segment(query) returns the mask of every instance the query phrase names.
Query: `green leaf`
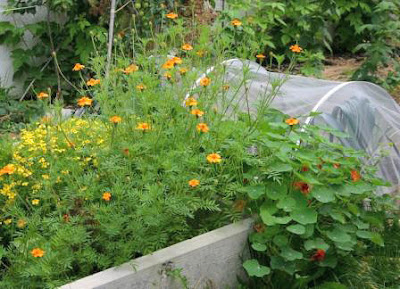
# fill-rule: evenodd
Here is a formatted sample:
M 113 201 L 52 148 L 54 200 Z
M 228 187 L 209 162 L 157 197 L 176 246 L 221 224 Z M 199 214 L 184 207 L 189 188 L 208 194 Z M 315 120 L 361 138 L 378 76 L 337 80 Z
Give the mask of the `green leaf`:
M 281 199 L 277 204 L 277 208 L 284 210 L 286 212 L 290 212 L 296 207 L 296 203 L 295 199 L 294 199 L 290 197 L 288 197 Z
M 292 222 L 292 218 L 288 216 L 284 217 L 274 217 L 274 221 L 278 224 L 288 224 L 291 220 Z
M 256 185 L 252 186 L 249 186 L 242 189 L 246 192 L 248 192 L 247 193 L 251 199 L 257 200 L 258 199 L 263 195 L 264 195 L 265 191 L 265 186 L 261 185 Z
M 305 233 L 306 231 L 305 227 L 299 224 L 295 225 L 291 225 L 285 229 L 292 233 L 299 235 L 301 235 Z
M 278 235 L 276 236 L 275 236 L 273 240 L 274 244 L 280 247 L 282 247 L 287 246 L 287 245 L 289 241 L 287 237 L 283 235 Z
M 291 214 L 291 217 L 297 222 L 303 225 L 312 224 L 317 222 L 317 220 L 318 216 L 316 211 L 314 209 L 310 208 L 301 208 L 301 209 L 293 211 Z
M 291 275 L 293 275 L 296 271 L 296 266 L 294 262 L 287 261 L 283 258 L 279 256 L 272 256 L 271 259 L 270 265 L 272 269 L 284 271 Z
M 329 210 L 329 215 L 335 220 L 343 224 L 347 223 L 345 218 L 341 212 L 335 210 L 331 210 L 330 212 Z
M 270 274 L 270 268 L 259 264 L 259 263 L 256 259 L 252 259 L 244 262 L 243 266 L 250 277 L 263 277 L 269 274 Z
M 373 235 L 371 239 L 372 242 L 382 247 L 384 246 L 384 241 L 382 237 L 379 233 L 374 232 L 373 234 L 372 232 Z
M 307 240 L 304 244 L 305 249 L 308 251 L 316 249 L 322 249 L 326 251 L 328 250 L 330 246 L 322 239 L 321 238 L 317 238 L 314 240 Z
M 281 251 L 280 255 L 285 259 L 289 261 L 291 261 L 298 260 L 303 258 L 303 254 L 302 253 L 292 249 L 293 248 L 287 247 L 283 247 L 282 249 L 281 247 Z
M 276 200 L 284 198 L 286 195 L 286 187 L 282 185 L 272 185 L 266 187 L 266 195 L 272 200 Z
M 272 226 L 276 224 L 275 221 L 275 217 L 272 216 L 267 209 L 260 208 L 260 216 L 264 224 L 269 225 L 267 226 Z
M 325 203 L 334 202 L 335 200 L 335 194 L 333 189 L 328 187 L 317 186 L 312 190 L 311 195 L 320 202 Z
M 366 239 L 372 239 L 373 237 L 373 233 L 368 231 L 357 231 L 356 234 L 359 238 Z
M 334 230 L 327 232 L 327 235 L 332 241 L 341 243 L 348 242 L 351 240 L 350 234 L 349 236 L 345 231 L 344 231 L 340 229 L 336 228 Z
M 335 268 L 337 265 L 337 257 L 334 255 L 327 255 L 325 259 L 318 264 L 322 267 L 326 267 Z
M 277 163 L 270 165 L 268 168 L 269 171 L 278 172 L 286 172 L 291 171 L 294 169 L 289 164 L 285 163 Z
M 266 251 L 267 247 L 265 244 L 258 243 L 254 243 L 251 245 L 254 250 L 257 251 L 261 252 Z
M 319 287 L 319 289 L 348 289 L 348 287 L 342 284 L 334 282 L 326 282 Z

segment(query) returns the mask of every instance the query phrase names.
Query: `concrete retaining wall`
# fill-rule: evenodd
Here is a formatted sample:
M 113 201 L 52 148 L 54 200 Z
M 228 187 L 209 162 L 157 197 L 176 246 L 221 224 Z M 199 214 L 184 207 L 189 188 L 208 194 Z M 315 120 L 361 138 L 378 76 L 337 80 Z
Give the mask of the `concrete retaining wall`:
M 182 269 L 181 276 L 186 277 L 189 282 L 189 289 L 230 289 L 237 288 L 237 276 L 245 277 L 242 267 L 242 262 L 248 255 L 247 240 L 253 220 L 246 220 L 242 222 L 226 226 L 221 228 L 174 245 L 134 260 L 128 263 L 98 273 L 63 286 L 59 289 L 179 289 L 184 288 L 180 282 L 169 274 L 170 270 Z

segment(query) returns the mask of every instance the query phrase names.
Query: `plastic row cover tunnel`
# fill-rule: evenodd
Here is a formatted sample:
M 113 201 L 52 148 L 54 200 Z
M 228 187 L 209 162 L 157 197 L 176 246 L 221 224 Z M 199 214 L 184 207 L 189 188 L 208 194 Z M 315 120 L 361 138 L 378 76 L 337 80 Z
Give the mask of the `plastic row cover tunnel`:
M 350 138 L 334 139 L 331 135 L 332 141 L 340 141 L 343 145 L 352 147 L 356 149 L 363 150 L 370 156 L 370 160 L 378 160 L 379 174 L 382 178 L 392 183 L 393 187 L 380 191 L 385 193 L 396 192 L 400 184 L 400 125 L 400 108 L 390 95 L 383 89 L 376 85 L 366 82 L 336 82 L 298 76 L 288 76 L 284 74 L 269 72 L 255 62 L 234 59 L 225 62 L 225 82 L 233 87 L 240 84 L 244 78 L 244 71 L 246 75 L 246 85 L 239 87 L 239 92 L 235 97 L 240 108 L 246 111 L 248 102 L 251 111 L 255 111 L 259 98 L 265 96 L 265 92 L 272 89 L 272 83 L 285 79 L 271 106 L 291 116 L 297 117 L 303 115 L 307 115 L 313 111 L 322 112 L 318 117 L 304 119 L 302 122 L 324 124 L 348 134 Z M 382 150 L 387 152 L 387 156 L 381 157 Z M 244 100 L 245 88 L 246 87 L 247 101 Z

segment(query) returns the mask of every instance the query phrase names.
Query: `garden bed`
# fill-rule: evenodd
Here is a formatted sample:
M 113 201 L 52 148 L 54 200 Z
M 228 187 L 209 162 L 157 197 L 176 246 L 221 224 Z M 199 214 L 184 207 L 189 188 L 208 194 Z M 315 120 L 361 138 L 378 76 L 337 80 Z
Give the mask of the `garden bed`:
M 237 275 L 244 277 L 242 263 L 243 257 L 247 255 L 247 239 L 252 223 L 251 218 L 242 222 L 229 225 L 185 241 L 136 259 L 123 265 L 106 270 L 63 286 L 61 289 L 122 289 L 133 288 L 137 289 L 152 288 L 174 289 L 183 288 L 187 278 L 189 288 L 234 288 L 237 284 Z

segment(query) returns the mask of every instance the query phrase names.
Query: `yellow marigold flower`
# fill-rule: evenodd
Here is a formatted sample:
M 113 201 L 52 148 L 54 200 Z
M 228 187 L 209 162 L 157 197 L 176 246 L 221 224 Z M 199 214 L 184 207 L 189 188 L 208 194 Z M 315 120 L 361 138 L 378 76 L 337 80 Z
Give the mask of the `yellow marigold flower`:
M 105 192 L 104 194 L 103 192 L 102 198 L 103 200 L 108 202 L 109 201 L 110 201 L 112 196 L 110 192 Z
M 208 51 L 202 50 L 200 50 L 196 52 L 196 55 L 200 57 L 204 57 L 207 52 Z
M 198 109 L 193 109 L 191 112 L 191 114 L 196 116 L 199 117 L 203 116 L 205 113 L 202 111 Z
M 12 219 L 10 218 L 5 220 L 4 219 L 4 224 L 9 225 L 12 223 Z
M 5 174 L 11 175 L 12 174 L 16 171 L 16 168 L 14 164 L 9 164 L 5 166 L 1 169 L 0 170 L 0 176 L 4 175 Z
M 41 118 L 41 122 L 45 124 L 46 124 L 50 123 L 52 118 L 49 116 L 45 116 Z
M 44 256 L 45 252 L 45 251 L 40 248 L 33 248 L 35 249 L 31 250 L 31 252 L 30 252 L 32 256 L 36 258 L 40 258 Z
M 211 79 L 207 77 L 205 77 L 200 80 L 200 85 L 204 87 L 209 86 L 211 83 Z
M 290 50 L 295 53 L 301 53 L 303 49 L 297 44 L 290 46 Z
M 289 125 L 291 126 L 299 124 L 299 120 L 295 118 L 288 118 L 290 119 L 286 119 L 285 122 Z
M 172 78 L 172 74 L 169 72 L 165 72 L 164 74 L 165 75 L 163 76 L 169 80 L 173 79 Z
M 27 221 L 23 219 L 19 219 L 17 222 L 17 227 L 21 229 L 25 227 L 27 223 Z
M 188 71 L 188 69 L 186 68 L 181 68 L 180 67 L 179 72 L 181 75 L 185 75 Z
M 178 14 L 174 13 L 175 12 L 171 12 L 167 14 L 166 13 L 166 17 L 170 19 L 174 19 L 178 18 Z
M 31 201 L 32 205 L 39 205 L 40 201 L 39 199 L 34 199 Z
M 219 163 L 223 160 L 222 159 L 220 155 L 216 153 L 211 153 L 213 154 L 209 154 L 207 157 L 207 161 L 210 163 Z
M 267 57 L 263 54 L 258 54 L 257 53 L 256 58 L 260 60 L 263 60 Z
M 151 129 L 150 124 L 143 122 L 139 123 L 138 124 L 136 127 L 137 131 L 138 130 L 146 131 Z
M 231 21 L 231 24 L 236 27 L 243 25 L 242 24 L 242 23 L 239 19 L 235 19 Z
M 69 171 L 68 170 L 64 170 L 60 172 L 65 175 L 69 174 Z
M 122 120 L 122 118 L 118 116 L 113 116 L 110 118 L 110 122 L 115 123 L 113 124 L 117 124 L 121 122 Z
M 209 128 L 207 124 L 205 123 L 199 123 L 196 127 L 199 132 L 201 132 L 205 133 L 209 132 Z
M 188 51 L 193 50 L 193 46 L 190 44 L 186 43 L 182 45 L 182 50 Z
M 135 72 L 139 70 L 139 67 L 137 65 L 133 64 L 130 65 L 126 68 L 123 70 L 122 70 L 125 74 L 129 74 L 133 72 Z
M 197 100 L 193 97 L 188 97 L 190 98 L 187 98 L 185 102 L 186 106 L 190 107 L 192 106 L 196 106 L 198 104 Z
M 85 66 L 79 63 L 76 63 L 73 68 L 72 70 L 75 71 L 79 71 L 84 69 L 85 67 Z
M 94 86 L 100 84 L 100 79 L 98 79 L 90 78 L 89 81 L 88 80 L 86 84 L 89 86 Z
M 162 66 L 163 69 L 170 69 L 174 68 L 175 64 L 176 63 L 172 60 L 169 60 L 165 62 Z
M 43 179 L 48 180 L 50 179 L 50 176 L 47 174 L 43 174 L 42 177 Z
M 45 92 L 40 92 L 37 96 L 38 99 L 44 99 L 49 97 L 49 94 Z
M 93 101 L 91 98 L 85 96 L 83 97 L 82 97 L 77 101 L 78 105 L 82 107 L 87 106 L 91 106 Z
M 188 183 L 190 187 L 197 187 L 200 183 L 200 181 L 196 179 L 193 179 L 188 182 Z
M 142 92 L 143 91 L 148 88 L 143 84 L 138 84 L 136 87 L 136 89 Z
M 224 91 L 228 91 L 230 89 L 230 85 L 226 84 L 227 85 L 223 85 L 223 87 L 222 87 Z

